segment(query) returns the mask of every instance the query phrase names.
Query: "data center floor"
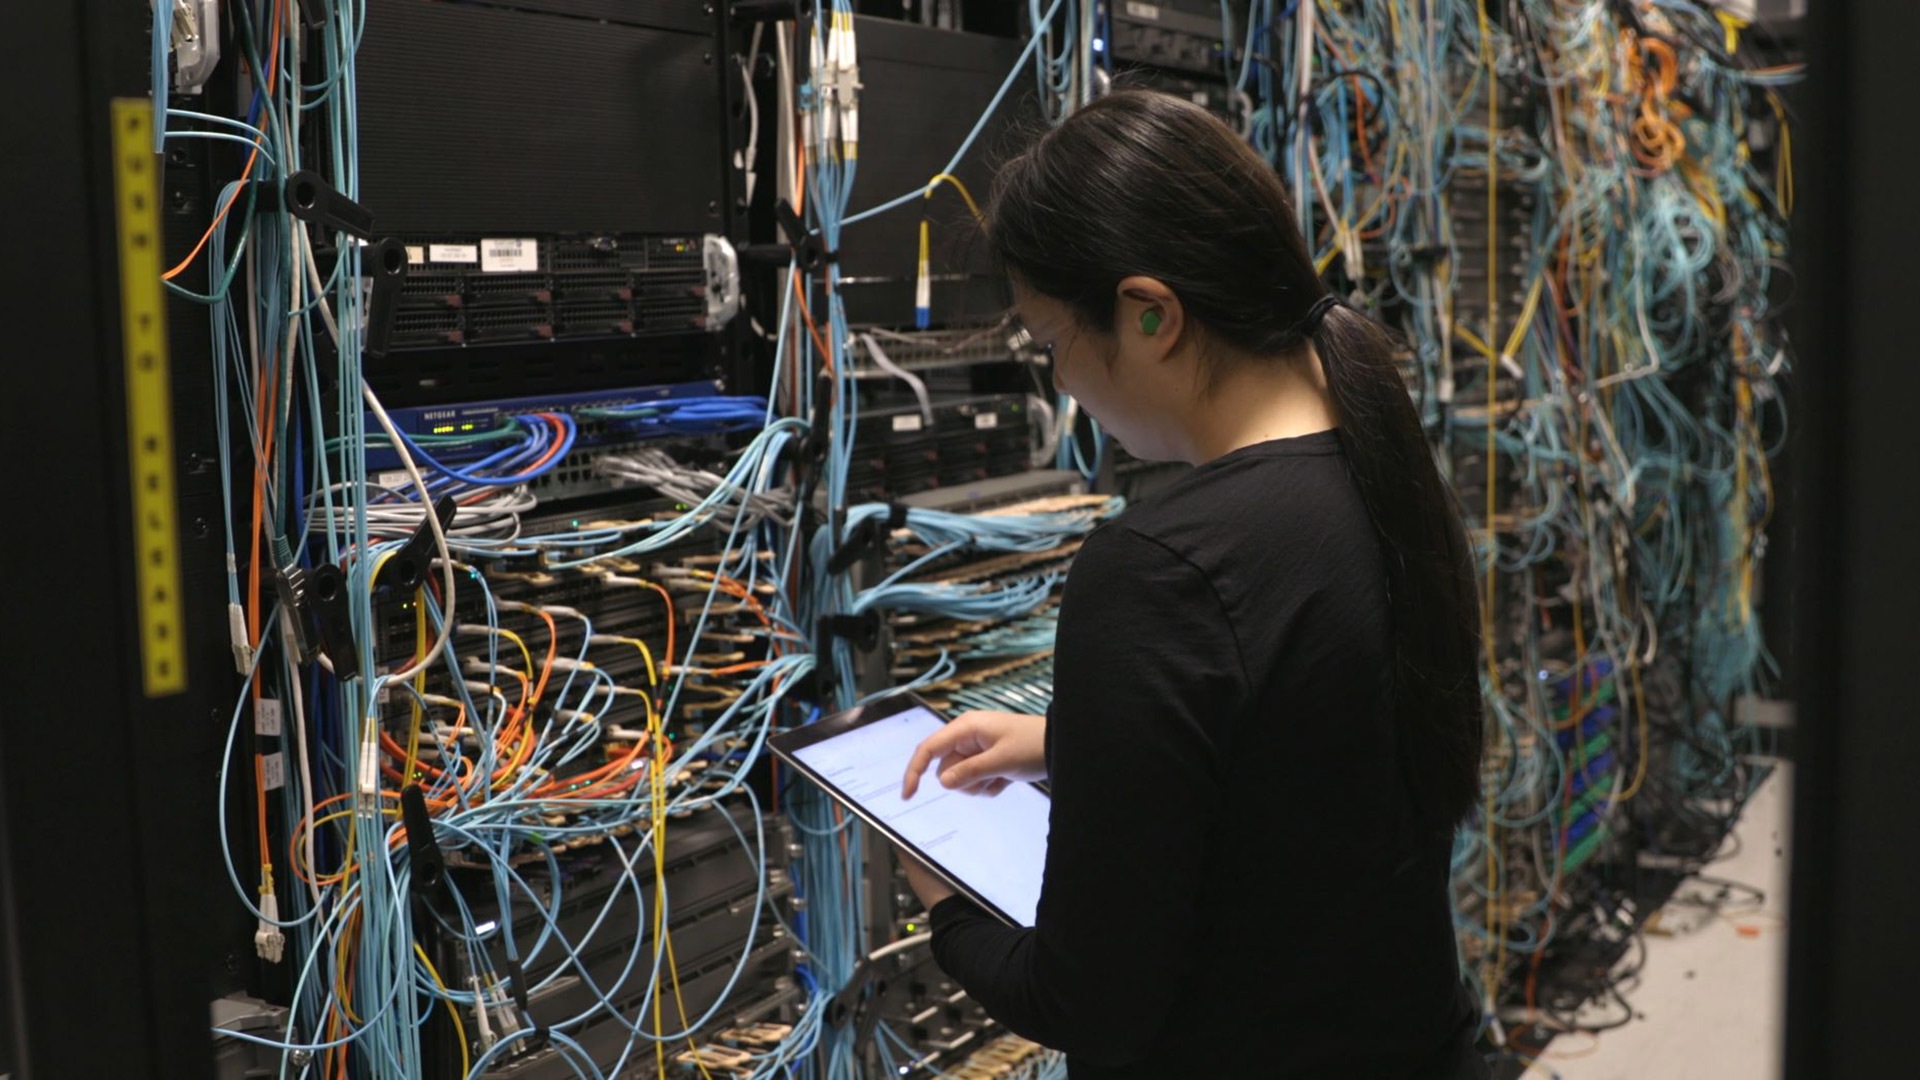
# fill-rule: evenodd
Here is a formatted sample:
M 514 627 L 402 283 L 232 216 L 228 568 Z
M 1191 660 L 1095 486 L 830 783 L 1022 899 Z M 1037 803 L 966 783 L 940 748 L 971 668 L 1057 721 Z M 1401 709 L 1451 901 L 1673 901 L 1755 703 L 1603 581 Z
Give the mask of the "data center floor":
M 1569 1035 L 1555 1040 L 1525 1077 L 1570 1080 L 1772 1080 L 1779 1077 L 1784 1010 L 1788 853 L 1792 767 L 1783 761 L 1756 791 L 1719 860 L 1681 889 L 1680 896 L 1713 894 L 1719 881 L 1736 882 L 1765 892 L 1760 902 L 1731 902 L 1716 915 L 1682 904 L 1670 904 L 1659 920 L 1669 933 L 1648 933 L 1644 970 L 1625 994 L 1636 1012 L 1632 1023 L 1597 1036 Z M 1617 1005 L 1593 1008 L 1582 1018 L 1598 1024 L 1620 1015 Z M 1639 959 L 1634 949 L 1623 963 Z

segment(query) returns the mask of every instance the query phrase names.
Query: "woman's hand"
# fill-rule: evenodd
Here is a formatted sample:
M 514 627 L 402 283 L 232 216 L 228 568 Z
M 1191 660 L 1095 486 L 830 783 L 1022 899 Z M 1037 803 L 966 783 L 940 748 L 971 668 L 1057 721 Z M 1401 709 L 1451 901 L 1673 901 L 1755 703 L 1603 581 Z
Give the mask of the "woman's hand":
M 956 894 L 954 889 L 905 849 L 895 846 L 896 855 L 908 879 L 910 887 L 928 913 L 941 901 Z
M 1045 717 L 993 711 L 969 711 L 958 716 L 917 746 L 908 764 L 902 788 L 902 799 L 911 799 L 918 790 L 923 773 L 937 758 L 939 782 L 946 788 L 979 795 L 996 795 L 1010 783 L 1045 780 Z

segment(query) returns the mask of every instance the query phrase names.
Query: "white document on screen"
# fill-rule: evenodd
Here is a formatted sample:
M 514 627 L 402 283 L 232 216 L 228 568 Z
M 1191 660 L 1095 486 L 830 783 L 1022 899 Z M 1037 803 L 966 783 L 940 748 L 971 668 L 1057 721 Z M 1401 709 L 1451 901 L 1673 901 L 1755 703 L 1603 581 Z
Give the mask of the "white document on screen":
M 1023 927 L 1034 925 L 1046 854 L 1049 800 L 1031 785 L 1013 784 L 995 797 L 972 796 L 944 789 L 930 771 L 913 800 L 901 799 L 901 784 L 906 764 L 918 744 L 943 724 L 926 708 L 913 708 L 798 750 L 795 755 L 866 812 Z

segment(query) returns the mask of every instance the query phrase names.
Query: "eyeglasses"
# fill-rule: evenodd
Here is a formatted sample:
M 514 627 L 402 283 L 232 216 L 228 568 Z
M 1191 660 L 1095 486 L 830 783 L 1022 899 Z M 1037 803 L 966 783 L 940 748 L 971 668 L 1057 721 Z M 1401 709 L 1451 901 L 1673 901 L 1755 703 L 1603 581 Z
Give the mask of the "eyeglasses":
M 1036 356 L 1043 364 L 1050 365 L 1054 362 L 1054 346 L 1052 342 L 1040 343 L 1016 313 L 1010 311 L 1003 317 L 1002 324 L 1006 332 L 1009 351 L 1018 356 Z

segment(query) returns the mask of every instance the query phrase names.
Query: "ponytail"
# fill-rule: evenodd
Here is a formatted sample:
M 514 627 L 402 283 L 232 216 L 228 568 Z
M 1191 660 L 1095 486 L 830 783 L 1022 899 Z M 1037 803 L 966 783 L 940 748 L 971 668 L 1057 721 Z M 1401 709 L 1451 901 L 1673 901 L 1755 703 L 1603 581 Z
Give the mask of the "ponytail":
M 1324 367 L 1348 467 L 1377 533 L 1388 581 L 1393 645 L 1392 703 L 1401 767 L 1425 819 L 1451 826 L 1474 803 L 1484 726 L 1477 670 L 1479 638 L 1472 560 L 1456 505 L 1438 469 L 1382 328 L 1328 296 L 1297 226 L 1285 189 L 1270 167 L 1217 118 L 1191 102 L 1154 92 L 1122 89 L 1086 105 L 999 169 L 988 217 L 988 241 L 996 260 L 1029 288 L 1070 305 L 1080 325 L 1106 332 L 1114 325 L 1117 283 L 1128 274 L 1150 275 L 1174 290 L 1191 320 L 1242 355 L 1303 363 L 1310 342 Z
M 1393 631 L 1392 707 L 1402 753 L 1400 765 L 1419 806 L 1432 820 L 1450 825 L 1464 817 L 1476 799 L 1484 730 L 1477 661 L 1480 644 L 1474 567 L 1456 502 L 1439 470 L 1393 356 L 1392 343 L 1382 328 L 1357 312 L 1335 304 L 1311 336 L 1339 422 L 1338 434 L 1350 474 L 1371 517 L 1385 560 Z

